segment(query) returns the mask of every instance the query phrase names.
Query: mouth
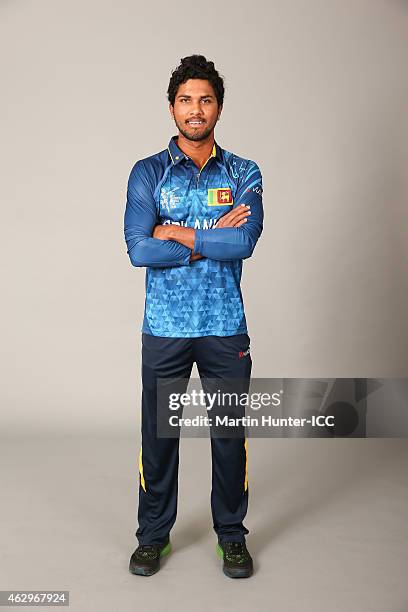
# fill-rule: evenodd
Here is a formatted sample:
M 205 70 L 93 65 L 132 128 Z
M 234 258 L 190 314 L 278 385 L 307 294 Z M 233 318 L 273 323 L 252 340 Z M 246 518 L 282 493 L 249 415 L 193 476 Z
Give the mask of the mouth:
M 195 127 L 195 128 L 199 127 L 204 124 L 204 122 L 203 120 L 199 120 L 196 119 L 192 120 L 187 120 L 187 124 L 191 126 L 191 127 Z

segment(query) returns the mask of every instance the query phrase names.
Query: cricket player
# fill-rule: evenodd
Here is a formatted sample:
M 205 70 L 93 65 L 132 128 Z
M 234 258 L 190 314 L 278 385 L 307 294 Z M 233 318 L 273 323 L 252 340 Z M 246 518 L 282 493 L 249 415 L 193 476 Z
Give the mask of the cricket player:
M 142 337 L 142 402 L 138 524 L 136 535 L 139 545 L 131 557 L 129 569 L 134 574 L 148 576 L 160 570 L 160 559 L 171 552 L 170 533 L 176 519 L 178 482 L 179 439 L 157 437 L 157 378 L 189 379 L 195 361 L 203 386 L 207 379 L 236 379 L 242 381 L 242 390 L 248 390 L 251 372 L 250 342 L 240 286 L 243 260 L 251 256 L 263 229 L 262 178 L 258 164 L 224 149 L 215 141 L 214 130 L 223 109 L 224 83 L 213 63 L 200 54 L 183 58 L 172 74 L 168 88 L 169 111 L 178 131 L 164 150 L 136 162 L 129 176 L 124 224 L 127 252 L 133 266 L 146 268 L 146 290 Z M 253 561 L 247 549 L 245 537 L 249 532 L 243 523 L 248 507 L 248 449 L 246 437 L 211 437 L 212 469 L 211 506 L 214 530 L 217 537 L 216 551 L 223 560 L 223 572 L 231 578 L 248 577 L 253 573 Z

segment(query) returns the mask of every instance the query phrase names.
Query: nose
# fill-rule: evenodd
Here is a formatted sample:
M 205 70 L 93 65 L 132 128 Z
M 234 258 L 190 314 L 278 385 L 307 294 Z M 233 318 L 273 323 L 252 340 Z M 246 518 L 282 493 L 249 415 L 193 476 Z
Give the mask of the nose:
M 199 100 L 193 100 L 190 109 L 190 115 L 193 116 L 198 116 L 202 114 L 202 107 Z

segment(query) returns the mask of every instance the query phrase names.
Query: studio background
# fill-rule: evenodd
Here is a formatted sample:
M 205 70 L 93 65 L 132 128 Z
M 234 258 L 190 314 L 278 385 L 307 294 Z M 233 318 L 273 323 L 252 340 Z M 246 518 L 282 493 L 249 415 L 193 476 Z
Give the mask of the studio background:
M 258 162 L 264 178 L 264 231 L 252 258 L 244 262 L 242 287 L 250 335 L 254 377 L 407 377 L 408 244 L 407 3 L 393 0 L 319 0 L 183 3 L 89 0 L 2 0 L 0 5 L 1 249 L 1 427 L 4 482 L 8 483 L 3 523 L 10 547 L 3 552 L 4 588 L 71 588 L 76 595 L 76 609 L 110 609 L 120 584 L 128 596 L 137 589 L 126 573 L 136 516 L 138 434 L 140 427 L 140 334 L 144 302 L 144 270 L 130 266 L 122 229 L 128 177 L 134 162 L 165 148 L 176 131 L 169 114 L 166 92 L 171 71 L 186 54 L 204 53 L 225 78 L 226 93 L 223 114 L 214 134 L 221 147 Z M 337 544 L 361 535 L 370 498 L 372 519 L 353 559 L 347 547 L 337 556 L 357 572 L 354 594 L 337 608 L 383 610 L 387 606 L 385 566 L 392 574 L 396 611 L 405 594 L 400 563 L 405 536 L 400 508 L 406 507 L 407 481 L 400 471 L 407 454 L 406 441 L 307 441 L 262 440 L 251 446 L 254 542 L 260 547 L 283 530 L 293 541 L 272 552 L 289 563 L 271 567 L 264 558 L 264 588 L 257 591 L 260 604 L 273 574 L 280 582 L 274 591 L 287 610 L 324 609 L 337 586 L 336 567 L 306 553 L 320 537 L 306 529 L 293 535 L 290 528 L 307 515 L 313 527 L 325 528 L 319 509 L 338 496 L 330 521 L 353 508 L 349 524 L 337 523 Z M 196 535 L 212 538 L 209 511 L 209 453 L 206 440 L 186 443 L 182 482 L 202 482 L 195 505 L 185 496 L 181 509 L 193 517 L 177 542 L 191 545 Z M 292 567 L 305 588 L 304 604 L 284 597 L 291 589 L 286 567 Z M 320 594 L 310 590 L 310 578 L 324 566 L 327 582 Z M 216 605 L 227 604 L 230 585 L 220 582 Z M 32 571 L 20 574 L 20 562 L 29 545 Z M 379 563 L 365 572 L 365 560 L 378 554 Z M 206 506 L 202 531 L 194 520 Z M 113 558 L 117 574 L 102 574 Z M 304 573 L 290 563 L 299 561 L 310 569 Z M 386 510 L 375 494 L 392 500 Z M 172 593 L 182 603 L 182 586 Z M 185 560 L 187 570 L 194 565 L 187 553 Z M 376 534 L 383 533 L 381 555 Z M 302 554 L 295 548 L 302 533 Z M 37 484 L 45 495 L 39 503 Z M 95 549 L 103 556 L 93 563 Z
M 130 266 L 123 237 L 123 219 L 128 175 L 135 161 L 165 148 L 171 136 L 177 132 L 168 112 L 166 94 L 170 73 L 187 53 L 202 52 L 213 60 L 226 81 L 224 112 L 216 129 L 216 140 L 225 148 L 259 163 L 264 177 L 265 229 L 252 258 L 244 262 L 243 289 L 256 376 L 406 376 L 408 357 L 407 325 L 407 181 L 408 149 L 407 106 L 408 78 L 406 72 L 408 12 L 404 3 L 371 1 L 345 2 L 205 3 L 196 8 L 182 4 L 123 2 L 64 2 L 19 0 L 1 3 L 2 130 L 2 324 L 3 423 L 80 428 L 129 427 L 134 423 L 139 389 L 140 331 L 144 300 L 144 270 Z

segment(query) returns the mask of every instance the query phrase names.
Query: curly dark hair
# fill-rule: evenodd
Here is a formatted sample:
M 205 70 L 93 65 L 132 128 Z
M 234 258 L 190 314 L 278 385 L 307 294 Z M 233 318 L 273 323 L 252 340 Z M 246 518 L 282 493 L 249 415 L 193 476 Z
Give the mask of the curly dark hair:
M 169 102 L 173 107 L 178 89 L 180 85 L 190 79 L 199 79 L 208 80 L 211 84 L 214 90 L 219 107 L 223 105 L 224 95 L 224 81 L 216 69 L 213 62 L 208 60 L 202 55 L 197 54 L 182 58 L 179 66 L 172 72 L 167 92 Z

